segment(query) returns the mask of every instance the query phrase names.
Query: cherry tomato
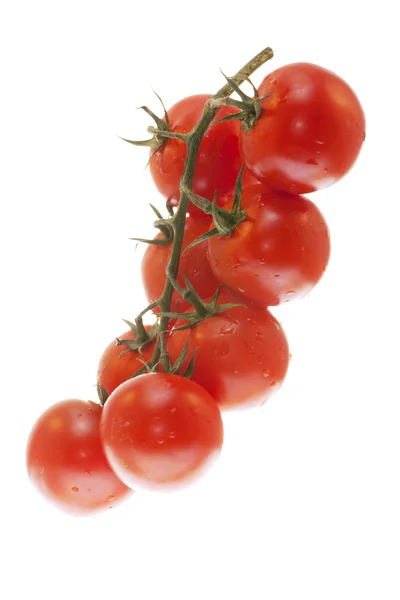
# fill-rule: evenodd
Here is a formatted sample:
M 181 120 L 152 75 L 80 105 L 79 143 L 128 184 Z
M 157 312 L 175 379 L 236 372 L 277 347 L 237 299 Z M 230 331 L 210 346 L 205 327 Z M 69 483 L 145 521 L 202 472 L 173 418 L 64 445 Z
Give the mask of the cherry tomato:
M 228 236 L 217 236 L 209 239 L 209 256 L 212 269 L 218 279 L 240 295 L 263 307 L 274 306 L 292 299 L 304 297 L 321 278 L 328 264 L 330 253 L 330 239 L 328 227 L 322 215 L 316 206 L 305 197 L 267 189 L 260 184 L 243 189 L 242 206 L 246 213 L 246 220 L 239 224 L 234 232 Z
M 71 399 L 57 403 L 44 412 L 34 425 L 28 441 L 26 459 L 28 475 L 33 484 L 41 494 L 55 506 L 73 515 L 90 515 L 100 510 L 111 508 L 132 492 L 117 477 L 108 464 L 103 451 L 99 434 L 100 420 L 103 410 L 101 406 L 92 402 Z
M 152 357 L 155 347 L 155 340 L 145 345 L 141 350 L 125 352 L 129 349 L 127 345 L 117 345 L 116 339 L 107 346 L 102 355 L 99 362 L 97 376 L 98 384 L 104 388 L 110 394 L 122 383 L 128 380 L 139 370 L 143 367 L 143 362 L 149 362 Z M 118 336 L 120 340 L 135 340 L 134 333 L 130 330 Z M 150 326 L 145 328 L 149 330 Z
M 240 126 L 239 121 L 233 120 L 222 123 L 211 125 L 201 142 L 197 159 L 193 188 L 194 192 L 212 201 L 216 190 L 218 194 L 218 204 L 221 205 L 226 195 L 233 190 L 237 176 L 242 165 L 242 160 L 239 153 L 239 136 Z M 155 184 L 160 193 L 174 206 L 178 205 L 180 180 L 182 176 L 187 152 L 186 143 L 180 140 L 170 139 L 157 151 L 151 150 L 150 171 Z M 168 112 L 170 131 L 177 133 L 186 133 L 192 130 L 200 119 L 206 102 L 212 95 L 202 94 L 188 97 L 183 99 L 170 108 Z M 216 115 L 215 120 L 220 119 L 230 114 L 237 112 L 236 108 L 222 107 Z M 204 218 L 205 214 L 191 203 L 188 212 L 197 218 Z
M 284 191 L 301 194 L 327 187 L 342 178 L 354 165 L 365 137 L 365 117 L 359 99 L 345 81 L 332 72 L 319 66 L 306 63 L 293 63 L 277 69 L 265 78 L 258 90 L 260 97 L 271 95 L 262 104 L 262 115 L 251 129 L 240 134 L 240 148 L 243 161 L 253 174 L 260 182 Z
M 101 435 L 106 455 L 111 466 L 125 484 L 136 489 L 152 489 L 157 490 L 174 489 L 195 480 L 215 461 L 219 454 L 223 443 L 223 428 L 220 412 L 213 398 L 201 387 L 191 380 L 175 375 L 160 373 L 144 374 L 119 386 L 111 395 L 105 405 L 101 422 Z
M 212 296 L 218 287 L 218 283 L 211 269 L 207 255 L 208 247 L 206 241 L 194 246 L 181 256 L 177 282 L 185 288 L 184 273 L 201 297 Z M 152 302 L 161 296 L 165 285 L 166 275 L 166 270 L 172 249 L 172 243 L 165 246 L 148 245 L 142 261 L 142 278 L 147 299 Z M 208 231 L 209 221 L 199 220 L 189 217 L 186 221 L 182 249 L 186 248 L 193 241 Z M 174 291 L 171 307 L 173 311 L 184 312 L 189 305 L 178 292 Z
M 235 307 L 208 318 L 192 328 L 183 330 L 173 330 L 168 340 L 168 350 L 173 361 L 177 358 L 185 343 L 189 341 L 188 360 L 197 348 L 192 379 L 206 389 L 216 401 L 222 409 L 244 408 L 262 405 L 280 388 L 287 372 L 289 360 L 289 352 L 287 340 L 281 325 L 268 311 L 249 303 L 247 307 Z M 227 290 L 222 290 L 218 304 L 235 302 Z M 178 320 L 175 327 L 181 326 L 186 321 Z

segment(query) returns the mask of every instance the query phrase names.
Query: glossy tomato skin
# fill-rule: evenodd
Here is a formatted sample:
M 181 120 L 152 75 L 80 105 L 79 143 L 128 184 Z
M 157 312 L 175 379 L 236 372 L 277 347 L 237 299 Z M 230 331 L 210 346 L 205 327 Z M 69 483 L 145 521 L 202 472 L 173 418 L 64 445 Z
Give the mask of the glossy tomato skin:
M 105 405 L 101 425 L 101 435 L 106 455 L 113 469 L 125 484 L 135 489 L 164 490 L 173 490 L 192 482 L 205 472 L 218 457 L 223 443 L 223 428 L 220 412 L 214 400 L 206 391 L 193 381 L 176 375 L 156 373 L 142 375 L 121 385 L 109 398 Z
M 214 196 L 214 191 L 218 191 L 218 205 L 222 204 L 226 195 L 233 190 L 237 176 L 242 165 L 242 161 L 239 151 L 239 136 L 240 126 L 239 121 L 234 120 L 214 125 L 211 125 L 201 142 L 197 158 L 193 188 L 194 192 L 212 201 Z M 162 195 L 174 206 L 178 205 L 180 180 L 182 176 L 187 152 L 187 145 L 182 140 L 169 139 L 157 152 L 151 151 L 150 170 L 154 183 Z M 176 133 L 187 133 L 193 129 L 201 118 L 205 103 L 212 95 L 201 94 L 184 98 L 171 107 L 168 111 L 170 130 Z M 214 120 L 220 119 L 238 111 L 231 107 L 221 107 Z M 205 218 L 205 214 L 191 203 L 188 212 L 197 218 Z
M 92 402 L 72 399 L 60 402 L 52 406 L 41 415 L 31 431 L 27 446 L 26 461 L 29 478 L 38 491 L 49 501 L 58 508 L 72 515 L 91 515 L 99 511 L 111 508 L 133 492 L 117 478 L 108 463 L 101 445 L 99 430 L 103 407 Z
M 147 344 L 140 350 L 125 352 L 130 349 L 125 344 L 117 345 L 116 339 L 107 346 L 102 355 L 99 362 L 97 374 L 98 385 L 103 386 L 109 395 L 122 383 L 128 380 L 139 370 L 143 367 L 143 362 L 149 362 L 152 357 L 155 347 L 155 340 Z M 135 336 L 131 330 L 121 334 L 117 339 L 124 340 L 134 340 Z M 151 328 L 147 327 L 148 331 Z
M 306 63 L 293 63 L 277 69 L 265 78 L 258 90 L 260 97 L 272 95 L 262 102 L 263 113 L 251 130 L 240 134 L 240 148 L 243 161 L 260 182 L 287 192 L 303 194 L 327 187 L 342 178 L 354 165 L 365 138 L 365 116 L 359 100 L 348 84 L 334 73 L 317 65 Z
M 177 282 L 185 288 L 184 273 L 201 297 L 212 296 L 218 287 L 218 283 L 211 269 L 208 258 L 208 246 L 206 241 L 194 246 L 181 256 Z M 171 255 L 172 247 L 172 242 L 165 246 L 148 245 L 142 260 L 142 279 L 147 299 L 151 303 L 161 296 L 165 285 L 166 276 L 165 272 Z M 209 227 L 209 222 L 188 217 L 186 221 L 182 247 L 184 249 L 196 239 L 208 231 Z M 183 312 L 189 305 L 176 290 L 174 291 L 171 307 L 173 311 Z
M 284 332 L 278 321 L 267 311 L 249 303 L 247 307 L 236 307 L 213 316 L 190 329 L 172 331 L 168 341 L 168 348 L 172 360 L 176 359 L 185 343 L 189 342 L 188 357 L 197 349 L 192 380 L 206 389 L 215 399 L 221 410 L 248 408 L 261 406 L 281 387 L 288 369 L 289 359 L 288 343 Z M 219 303 L 232 303 L 232 298 L 229 292 L 222 290 Z M 186 322 L 177 320 L 176 328 Z
M 304 297 L 320 280 L 328 264 L 330 253 L 330 237 L 328 227 L 321 213 L 315 205 L 305 197 L 272 190 L 260 185 L 244 188 L 242 196 L 242 207 L 246 212 L 246 220 L 239 224 L 234 232 L 227 237 L 217 236 L 209 239 L 209 256 L 212 269 L 216 277 L 241 296 L 263 307 L 274 306 L 290 300 Z

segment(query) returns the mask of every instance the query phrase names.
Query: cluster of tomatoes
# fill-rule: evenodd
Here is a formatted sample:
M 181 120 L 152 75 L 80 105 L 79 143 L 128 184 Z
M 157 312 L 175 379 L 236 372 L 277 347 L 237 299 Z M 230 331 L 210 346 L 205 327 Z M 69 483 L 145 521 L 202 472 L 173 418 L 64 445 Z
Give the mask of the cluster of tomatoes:
M 204 200 L 212 200 L 226 212 L 235 204 L 235 184 L 241 172 L 240 221 L 224 235 L 221 231 L 195 244 L 191 244 L 215 228 L 213 217 L 191 202 L 185 222 L 178 274 L 170 306 L 173 317 L 165 334 L 165 349 L 171 369 L 165 373 L 164 362 L 150 363 L 160 342 L 159 333 L 137 344 L 138 331 L 135 325 L 105 349 L 98 366 L 98 386 L 108 397 L 102 404 L 68 399 L 49 408 L 34 425 L 27 446 L 27 466 L 30 479 L 43 495 L 68 512 L 78 514 L 110 507 L 136 489 L 174 489 L 199 477 L 219 455 L 223 441 L 222 410 L 261 405 L 281 386 L 287 372 L 290 354 L 284 330 L 267 308 L 306 295 L 321 278 L 329 261 L 330 241 L 327 224 L 318 208 L 303 195 L 335 183 L 353 167 L 365 137 L 365 119 L 359 100 L 347 83 L 333 73 L 313 64 L 297 63 L 280 68 L 266 77 L 256 93 L 260 110 L 251 128 L 241 124 L 242 101 L 221 106 L 201 142 L 194 172 L 192 191 Z M 150 168 L 153 181 L 170 206 L 172 227 L 180 197 L 180 185 L 187 155 L 187 144 L 178 137 L 167 136 L 151 153 Z M 165 239 L 165 229 L 147 249 L 142 262 L 143 285 L 155 313 L 161 312 L 157 301 L 164 292 L 174 242 Z M 185 135 L 192 131 L 202 116 L 205 104 L 212 96 L 197 95 L 180 100 L 167 112 L 168 133 Z M 190 284 L 204 307 L 207 318 L 191 305 L 188 295 L 179 292 Z M 152 372 L 136 375 L 147 364 Z M 146 332 L 154 332 L 154 327 L 146 326 Z

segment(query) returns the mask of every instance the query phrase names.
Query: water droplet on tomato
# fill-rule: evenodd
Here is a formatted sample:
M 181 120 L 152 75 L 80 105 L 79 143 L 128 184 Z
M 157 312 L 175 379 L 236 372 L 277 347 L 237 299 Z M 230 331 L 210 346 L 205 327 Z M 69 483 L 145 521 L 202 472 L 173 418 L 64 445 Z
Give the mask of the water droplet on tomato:
M 89 469 L 88 469 L 84 471 L 86 474 L 91 475 L 92 473 L 93 472 Z
M 277 382 L 276 381 L 272 381 L 270 385 L 271 388 L 275 387 Z
M 262 341 L 264 339 L 264 335 L 260 332 L 256 332 L 256 338 L 258 341 Z
M 311 158 L 307 160 L 306 163 L 310 165 L 318 165 L 318 162 L 313 158 Z
M 176 433 L 175 431 L 171 431 L 168 436 L 171 439 L 175 439 L 176 437 Z
M 75 493 L 79 492 L 79 488 L 75 486 L 73 488 L 72 486 L 72 491 Z
M 158 438 L 157 441 L 157 443 L 161 445 L 162 444 L 164 444 L 165 440 L 162 438 Z
M 108 502 L 113 502 L 115 500 L 115 496 L 114 495 L 110 495 L 108 498 Z
M 220 335 L 227 335 L 231 334 L 234 330 L 235 328 L 235 324 L 231 322 L 230 323 L 223 326 L 221 328 L 219 332 Z
M 271 373 L 269 369 L 264 369 L 263 372 L 263 377 L 267 378 L 268 377 L 269 377 Z

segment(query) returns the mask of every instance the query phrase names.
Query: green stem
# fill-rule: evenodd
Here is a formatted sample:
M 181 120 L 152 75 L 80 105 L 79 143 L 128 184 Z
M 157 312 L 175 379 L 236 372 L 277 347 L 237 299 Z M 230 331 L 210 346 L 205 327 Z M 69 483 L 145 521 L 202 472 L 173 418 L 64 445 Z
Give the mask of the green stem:
M 168 270 L 170 277 L 177 278 L 179 266 L 186 219 L 186 215 L 190 200 L 187 189 L 192 190 L 196 160 L 201 141 L 212 122 L 222 103 L 219 101 L 228 97 L 234 90 L 228 82 L 210 99 L 206 102 L 201 119 L 190 133 L 186 134 L 187 154 L 184 170 L 181 180 L 181 189 L 180 198 L 177 210 L 172 220 L 174 231 L 174 236 Z M 273 52 L 270 48 L 266 48 L 249 61 L 231 80 L 235 84 L 239 85 L 249 78 L 252 73 L 273 56 Z M 160 320 L 158 336 L 159 342 L 159 348 L 157 353 L 160 358 L 162 370 L 167 373 L 170 369 L 170 363 L 166 345 L 166 334 L 170 318 L 164 314 Z M 163 293 L 158 302 L 162 313 L 170 312 L 174 288 L 171 279 L 167 277 Z M 155 362 L 154 355 L 151 362 Z

